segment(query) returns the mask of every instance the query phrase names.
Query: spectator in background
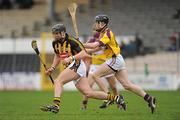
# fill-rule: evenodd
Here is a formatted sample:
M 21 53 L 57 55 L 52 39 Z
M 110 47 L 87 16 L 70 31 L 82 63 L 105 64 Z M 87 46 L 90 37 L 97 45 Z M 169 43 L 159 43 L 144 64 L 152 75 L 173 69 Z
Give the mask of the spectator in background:
M 138 31 L 135 35 L 135 40 L 136 50 L 136 54 L 139 55 L 143 53 L 144 51 L 144 45 L 142 39 L 139 34 Z
M 173 15 L 174 20 L 175 19 L 179 19 L 180 17 L 180 9 L 177 9 L 176 12 L 177 13 Z
M 176 32 L 171 35 L 169 41 L 170 39 L 170 48 L 169 46 L 168 51 L 175 51 L 180 49 L 180 32 Z
M 15 7 L 15 9 L 17 4 L 18 8 L 23 9 L 27 9 L 32 8 L 32 7 L 34 4 L 34 0 L 0 0 L 0 9 L 13 9 L 11 8 Z
M 12 4 L 10 0 L 0 0 L 0 9 L 12 9 Z
M 136 48 L 136 42 L 134 40 L 130 40 L 129 44 L 126 45 L 127 55 L 127 57 L 135 57 L 136 55 L 136 50 L 137 46 Z
M 32 7 L 34 4 L 34 0 L 15 0 L 15 1 L 18 5 L 20 9 L 28 9 L 32 8 Z
M 126 45 L 123 40 L 122 42 L 121 40 L 120 46 L 119 46 L 121 49 L 121 54 L 125 59 L 127 56 L 127 54 Z

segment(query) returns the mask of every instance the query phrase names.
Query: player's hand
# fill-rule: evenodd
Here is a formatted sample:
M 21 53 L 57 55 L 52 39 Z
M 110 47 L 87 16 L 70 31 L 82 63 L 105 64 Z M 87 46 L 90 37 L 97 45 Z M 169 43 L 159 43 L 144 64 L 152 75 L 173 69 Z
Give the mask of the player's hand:
M 65 65 L 69 64 L 72 60 L 71 57 L 69 57 L 64 59 L 63 58 L 62 63 Z
M 50 75 L 55 69 L 55 67 L 51 67 L 49 68 L 44 72 L 48 75 Z

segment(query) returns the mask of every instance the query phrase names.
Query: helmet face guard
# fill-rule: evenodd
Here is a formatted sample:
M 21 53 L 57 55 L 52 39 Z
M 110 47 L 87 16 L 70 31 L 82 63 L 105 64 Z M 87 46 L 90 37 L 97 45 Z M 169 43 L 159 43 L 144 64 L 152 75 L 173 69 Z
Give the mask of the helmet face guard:
M 109 19 L 107 15 L 98 15 L 95 17 L 95 21 L 98 22 L 103 22 L 107 25 L 109 23 Z
M 66 29 L 64 25 L 62 24 L 57 24 L 53 26 L 52 29 L 52 33 L 55 33 L 66 32 Z

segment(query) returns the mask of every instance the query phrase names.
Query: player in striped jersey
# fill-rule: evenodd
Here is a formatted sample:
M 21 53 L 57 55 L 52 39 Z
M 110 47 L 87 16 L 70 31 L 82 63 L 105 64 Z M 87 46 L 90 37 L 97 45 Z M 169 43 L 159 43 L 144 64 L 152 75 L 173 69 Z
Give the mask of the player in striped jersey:
M 120 96 L 116 95 L 112 95 L 101 91 L 94 91 L 90 88 L 87 77 L 86 76 L 86 67 L 83 59 L 91 56 L 86 53 L 86 52 L 82 43 L 73 37 L 68 35 L 66 32 L 66 27 L 62 24 L 58 24 L 52 27 L 52 32 L 54 40 L 52 43 L 52 45 L 54 49 L 54 53 L 55 53 L 53 62 L 51 66 L 51 67 L 46 70 L 46 74 L 51 74 L 55 69 L 61 60 L 63 64 L 67 66 L 58 76 L 55 80 L 54 83 L 54 95 L 53 104 L 51 105 L 46 105 L 41 107 L 42 112 L 43 111 L 49 111 L 54 113 L 58 113 L 59 112 L 60 104 L 60 97 L 62 93 L 63 85 L 73 80 L 76 87 L 81 93 L 90 98 L 98 99 L 103 100 L 109 100 L 114 101 L 118 104 L 120 100 Z

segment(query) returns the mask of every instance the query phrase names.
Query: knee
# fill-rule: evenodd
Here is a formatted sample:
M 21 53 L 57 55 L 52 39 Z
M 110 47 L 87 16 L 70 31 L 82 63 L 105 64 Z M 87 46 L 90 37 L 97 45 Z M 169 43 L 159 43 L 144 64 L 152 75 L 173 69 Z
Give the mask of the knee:
M 116 90 L 116 86 L 114 85 L 112 86 L 111 87 L 112 90 Z
M 92 91 L 84 91 L 84 95 L 88 98 L 91 98 L 93 96 Z
M 109 86 L 112 90 L 116 89 L 116 84 L 110 84 L 109 82 Z
M 88 76 L 89 79 L 94 79 L 95 75 L 92 73 L 91 72 Z
M 55 81 L 54 79 L 54 84 L 59 84 L 64 85 L 63 81 L 56 79 Z
M 101 76 L 99 75 L 94 73 L 90 75 L 92 76 L 91 77 L 95 78 L 99 78 Z
M 130 90 L 131 90 L 132 86 L 131 83 L 124 83 L 121 85 L 125 88 L 123 89 Z

